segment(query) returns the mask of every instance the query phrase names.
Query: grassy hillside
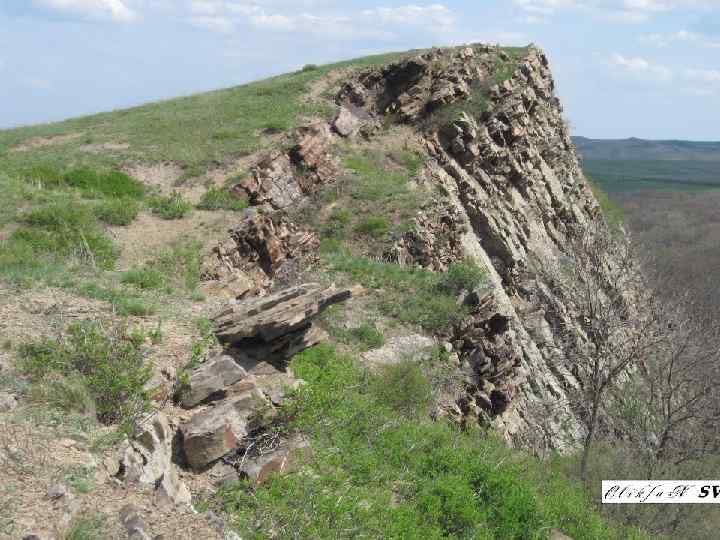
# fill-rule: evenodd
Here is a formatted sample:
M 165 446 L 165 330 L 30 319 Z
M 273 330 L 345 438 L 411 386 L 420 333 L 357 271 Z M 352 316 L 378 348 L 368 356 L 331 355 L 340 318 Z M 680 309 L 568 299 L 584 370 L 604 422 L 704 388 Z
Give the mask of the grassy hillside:
M 234 226 L 247 203 L 226 189 L 243 171 L 245 156 L 286 143 L 279 135 L 310 117 L 331 115 L 332 103 L 323 98 L 355 68 L 386 63 L 403 55 L 389 54 L 317 67 L 239 87 L 59 123 L 0 132 L 0 198 L 7 208 L 0 215 L 0 318 L 3 322 L 2 342 L 0 388 L 20 397 L 17 412 L 0 414 L 0 447 L 22 439 L 18 459 L 5 466 L 0 501 L 0 535 L 23 536 L 27 509 L 46 499 L 47 485 L 62 479 L 85 501 L 104 501 L 100 513 L 89 509 L 62 538 L 110 539 L 116 532 L 118 507 L 127 496 L 101 468 L 124 434 L 153 407 L 166 402 L 186 366 L 198 365 L 216 344 L 206 317 L 227 300 L 201 285 L 203 255 Z M 430 405 L 450 369 L 446 352 L 439 347 L 423 365 L 405 363 L 373 374 L 358 361 L 361 351 L 380 346 L 386 337 L 370 323 L 381 319 L 388 335 L 401 330 L 440 334 L 465 309 L 457 305 L 458 291 L 482 279 L 482 270 L 460 262 L 443 275 L 372 260 L 393 232 L 403 232 L 419 205 L 433 194 L 409 187 L 422 162 L 411 133 L 392 125 L 375 145 L 337 147 L 345 172 L 336 185 L 320 194 L 297 220 L 318 230 L 323 242 L 318 278 L 364 285 L 369 291 L 351 315 L 364 323 L 349 330 L 343 321 L 325 320 L 332 342 L 305 352 L 293 359 L 293 369 L 307 382 L 286 405 L 278 429 L 300 429 L 312 439 L 313 459 L 300 473 L 277 479 L 255 490 L 246 484 L 229 486 L 197 503 L 197 508 L 213 507 L 250 538 L 547 538 L 558 528 L 578 539 L 642 538 L 642 534 L 605 521 L 582 488 L 561 472 L 557 462 L 509 451 L 491 436 L 430 418 Z M 213 538 L 213 529 L 192 529 L 205 518 L 189 513 L 172 519 L 176 529 L 167 538 Z M 60 521 L 55 508 L 39 508 L 36 521 Z M 83 457 L 65 462 L 70 446 L 76 447 Z M 155 511 L 154 500 L 139 499 L 149 513 Z

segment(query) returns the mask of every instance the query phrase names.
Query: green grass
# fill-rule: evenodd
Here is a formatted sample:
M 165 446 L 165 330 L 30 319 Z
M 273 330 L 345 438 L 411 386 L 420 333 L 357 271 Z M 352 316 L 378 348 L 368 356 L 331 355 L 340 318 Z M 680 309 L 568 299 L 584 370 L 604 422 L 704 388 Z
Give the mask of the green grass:
M 124 272 L 121 277 L 121 283 L 131 285 L 142 290 L 150 290 L 163 291 L 168 294 L 177 291 L 193 294 L 200 283 L 202 260 L 202 242 L 195 240 L 183 240 L 175 243 L 161 250 L 159 254 L 143 266 Z
M 94 211 L 98 219 L 108 225 L 121 226 L 126 226 L 131 224 L 136 218 L 140 210 L 140 205 L 134 199 L 125 196 L 124 198 L 110 199 L 100 202 L 95 206 Z
M 468 308 L 457 303 L 457 296 L 465 288 L 473 288 L 481 283 L 484 278 L 484 272 L 468 261 L 452 266 L 447 274 L 430 272 L 392 263 L 379 262 L 368 258 L 353 256 L 344 249 L 334 251 L 325 251 L 324 260 L 331 272 L 343 274 L 351 282 L 357 282 L 368 288 L 377 291 L 373 296 L 381 313 L 402 323 L 418 326 L 427 331 L 437 333 L 446 333 L 468 313 Z
M 140 295 L 134 292 L 121 287 L 117 287 L 113 285 L 101 285 L 94 281 L 85 281 L 77 285 L 73 285 L 73 292 L 79 295 L 94 299 L 106 301 L 111 305 L 113 312 L 120 316 L 130 316 L 145 317 L 156 313 L 156 306 L 150 303 Z
M 443 421 L 433 422 L 418 414 L 429 402 L 427 381 L 417 363 L 404 363 L 379 373 L 368 373 L 352 358 L 338 353 L 331 345 L 322 345 L 301 353 L 290 363 L 294 372 L 306 382 L 286 408 L 287 429 L 300 429 L 311 437 L 313 458 L 300 473 L 273 478 L 254 491 L 244 484 L 222 487 L 219 496 L 222 507 L 243 538 L 306 538 L 329 539 L 343 538 L 492 539 L 548 539 L 551 529 L 559 529 L 577 540 L 643 538 L 637 532 L 611 527 L 593 509 L 581 488 L 528 456 L 507 450 L 502 443 L 473 430 L 464 432 Z
M 200 202 L 197 206 L 198 209 L 207 210 L 222 210 L 241 211 L 248 207 L 248 202 L 240 198 L 229 190 L 215 187 L 211 187 L 203 196 Z
M 0 266 L 5 274 L 20 271 L 25 267 L 31 269 L 43 264 L 44 259 L 65 259 L 71 257 L 89 266 L 105 269 L 112 269 L 118 254 L 112 243 L 99 226 L 90 206 L 65 196 L 34 208 L 18 217 L 23 224 L 15 230 L 6 242 L 0 243 Z
M 50 164 L 56 167 L 77 166 L 110 167 L 133 161 L 174 162 L 200 172 L 212 163 L 255 152 L 269 144 L 265 134 L 289 130 L 297 126 L 302 117 L 331 114 L 326 105 L 301 99 L 313 82 L 336 68 L 360 68 L 384 64 L 409 53 L 391 53 L 366 57 L 300 71 L 236 87 L 144 105 L 139 107 L 79 118 L 57 123 L 0 131 L 0 170 L 15 173 L 38 164 Z M 86 135 L 56 144 L 23 151 L 3 152 L 34 137 L 49 137 L 81 133 Z M 82 148 L 90 134 L 94 144 L 125 142 L 129 144 L 129 149 L 103 153 L 90 153 Z
M 64 540 L 102 540 L 107 537 L 105 523 L 105 517 L 100 514 L 93 514 L 88 516 L 84 516 L 77 519 L 72 523 L 70 528 L 64 535 Z
M 69 326 L 64 337 L 25 344 L 21 347 L 18 367 L 35 385 L 46 386 L 66 378 L 73 382 L 63 388 L 51 389 L 48 394 L 41 392 L 37 395 L 60 396 L 62 408 L 87 412 L 88 395 L 92 400 L 98 420 L 105 424 L 118 424 L 126 431 L 131 429 L 135 419 L 149 410 L 149 400 L 144 387 L 152 375 L 152 370 L 145 360 L 144 335 L 124 326 L 104 326 L 94 321 L 85 321 Z M 59 405 L 52 398 L 49 403 Z M 77 386 L 85 386 L 81 391 Z
M 186 200 L 180 193 L 176 192 L 167 196 L 156 196 L 149 199 L 148 204 L 154 213 L 163 219 L 170 220 L 182 219 L 191 213 L 193 207 L 191 203 Z

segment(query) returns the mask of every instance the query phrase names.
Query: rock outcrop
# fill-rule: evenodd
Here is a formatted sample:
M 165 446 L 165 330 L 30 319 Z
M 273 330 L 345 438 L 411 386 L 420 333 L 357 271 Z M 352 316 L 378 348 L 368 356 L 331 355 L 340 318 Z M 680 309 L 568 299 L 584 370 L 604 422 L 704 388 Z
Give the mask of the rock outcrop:
M 600 210 L 581 171 L 554 87 L 547 57 L 532 46 L 523 57 L 515 57 L 495 47 L 478 46 L 455 49 L 439 49 L 380 69 L 371 69 L 345 84 L 337 98 L 338 103 L 377 116 L 391 114 L 423 131 L 429 161 L 421 178 L 446 194 L 417 216 L 414 230 L 400 238 L 385 258 L 443 272 L 451 262 L 470 257 L 487 269 L 489 284 L 474 295 L 473 314 L 458 331 L 453 344 L 461 359 L 467 392 L 459 404 L 465 414 L 495 426 L 512 444 L 532 448 L 563 448 L 582 437 L 582 424 L 571 404 L 567 394 L 580 384 L 573 374 L 573 359 L 563 355 L 563 342 L 568 331 L 582 337 L 583 329 L 572 306 L 553 292 L 537 269 L 541 264 L 574 261 L 569 241 L 576 230 L 604 226 Z M 508 77 L 501 81 L 497 72 L 506 72 Z

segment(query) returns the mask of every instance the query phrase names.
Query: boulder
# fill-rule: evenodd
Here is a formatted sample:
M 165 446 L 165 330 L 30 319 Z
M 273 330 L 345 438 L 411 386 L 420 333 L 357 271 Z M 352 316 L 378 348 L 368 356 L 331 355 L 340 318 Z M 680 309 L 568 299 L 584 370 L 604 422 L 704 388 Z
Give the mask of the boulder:
M 222 342 L 236 344 L 249 340 L 259 340 L 265 343 L 270 343 L 280 337 L 308 328 L 313 319 L 329 306 L 349 299 L 353 295 L 350 289 L 337 289 L 333 286 L 326 288 L 316 283 L 309 283 L 286 289 L 264 297 L 251 299 L 229 306 L 213 318 L 216 334 Z
M 304 463 L 308 461 L 311 455 L 311 450 L 308 442 L 303 437 L 297 437 L 285 442 L 278 449 L 270 453 L 256 456 L 246 460 L 240 470 L 241 474 L 247 477 L 251 482 L 257 486 L 267 481 L 270 476 L 274 474 L 282 475 L 297 471 Z
M 231 356 L 222 355 L 209 360 L 192 372 L 188 385 L 182 392 L 181 403 L 184 408 L 191 408 L 208 399 L 223 399 L 227 394 L 227 388 L 244 379 L 247 375 L 246 371 L 236 363 Z
M 243 438 L 247 436 L 252 427 L 251 422 L 253 415 L 266 404 L 264 397 L 256 388 L 241 393 L 232 399 L 227 400 L 216 406 L 196 413 L 189 421 L 181 426 L 184 450 L 188 463 L 195 469 L 201 469 L 230 452 L 240 447 Z
M 344 137 L 348 137 L 354 135 L 359 130 L 361 122 L 359 118 L 352 114 L 350 110 L 344 107 L 341 107 L 339 112 L 333 123 L 333 127 L 337 133 Z
M 303 196 L 303 192 L 294 172 L 290 159 L 286 154 L 278 152 L 270 155 L 254 168 L 251 176 L 243 180 L 235 189 L 242 196 L 247 196 L 252 205 L 261 205 L 267 203 L 277 210 L 289 207 Z
M 172 460 L 173 453 L 172 444 L 174 434 L 165 415 L 158 411 L 146 426 L 121 449 L 121 465 L 120 470 L 121 478 L 128 482 L 135 482 L 156 487 L 159 496 L 164 500 L 171 501 L 176 504 L 189 504 L 191 500 L 191 494 L 179 477 L 177 469 Z
M 131 504 L 128 504 L 121 509 L 119 515 L 120 521 L 127 533 L 129 539 L 136 540 L 151 540 L 151 535 L 147 532 L 147 528 L 141 517 L 140 510 L 135 506 Z
M 4 392 L 0 392 L 0 412 L 10 412 L 14 410 L 17 406 L 17 401 L 15 396 L 11 394 Z

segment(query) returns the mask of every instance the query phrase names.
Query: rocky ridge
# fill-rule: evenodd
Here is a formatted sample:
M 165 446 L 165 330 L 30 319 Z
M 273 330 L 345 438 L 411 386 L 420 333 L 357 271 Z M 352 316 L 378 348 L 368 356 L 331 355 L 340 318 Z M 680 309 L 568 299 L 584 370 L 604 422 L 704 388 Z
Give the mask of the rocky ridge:
M 273 274 L 294 257 L 313 257 L 317 244 L 312 231 L 302 231 L 303 242 L 288 241 L 287 209 L 302 203 L 303 197 L 336 178 L 337 170 L 330 152 L 332 138 L 343 137 L 371 140 L 389 118 L 416 127 L 424 142 L 426 164 L 418 180 L 440 188 L 445 196 L 417 214 L 414 229 L 398 238 L 383 259 L 443 272 L 451 262 L 472 258 L 488 271 L 488 284 L 474 294 L 473 315 L 456 329 L 451 344 L 459 357 L 466 390 L 457 403 L 458 414 L 466 419 L 491 424 L 512 444 L 528 448 L 566 448 L 582 436 L 582 425 L 567 396 L 580 383 L 573 373 L 573 360 L 563 355 L 563 342 L 569 328 L 581 337 L 583 330 L 577 310 L 545 283 L 535 268 L 573 257 L 568 248 L 573 232 L 588 227 L 604 227 L 602 215 L 582 173 L 558 99 L 554 96 L 554 83 L 546 55 L 532 45 L 519 58 L 494 47 L 476 46 L 451 49 L 436 49 L 407 60 L 362 73 L 346 83 L 335 98 L 341 110 L 331 124 L 315 124 L 299 132 L 297 145 L 286 154 L 274 154 L 258 166 L 242 186 L 251 201 L 260 206 L 263 219 L 286 224 L 263 240 L 276 248 L 261 247 L 256 253 L 275 251 L 277 263 L 255 280 L 246 267 L 262 257 L 238 249 L 226 268 L 253 282 L 259 294 L 273 286 Z M 252 244 L 239 239 L 257 237 L 252 226 L 234 231 L 235 245 Z

